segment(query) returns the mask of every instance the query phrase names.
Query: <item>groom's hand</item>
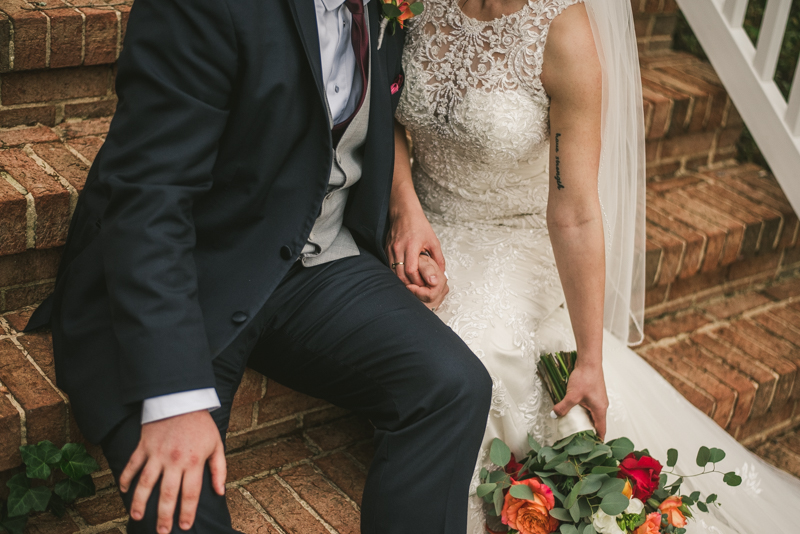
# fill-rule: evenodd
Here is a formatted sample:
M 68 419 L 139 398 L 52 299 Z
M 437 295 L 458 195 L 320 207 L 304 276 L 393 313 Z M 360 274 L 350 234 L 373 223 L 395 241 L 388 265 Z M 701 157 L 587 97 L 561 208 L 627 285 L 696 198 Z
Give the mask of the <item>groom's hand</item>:
M 419 259 L 419 273 L 424 282 L 424 285 L 408 284 L 406 287 L 421 301 L 434 311 L 440 306 L 449 292 L 449 288 L 447 282 L 447 278 L 436 262 L 431 258 L 423 254 Z
M 417 201 L 415 206 L 405 208 L 402 212 L 391 217 L 390 229 L 387 239 L 387 255 L 395 273 L 406 286 L 411 285 L 422 286 L 427 284 L 420 273 L 420 262 L 421 254 L 428 254 L 436 263 L 441 271 L 445 271 L 445 262 L 440 243 Z
M 598 436 L 603 441 L 606 433 L 606 417 L 609 404 L 602 366 L 598 365 L 577 365 L 570 375 L 566 394 L 563 400 L 554 407 L 554 411 L 559 418 L 564 416 L 576 405 L 582 406 L 589 411 Z
M 141 520 L 144 516 L 146 505 L 156 484 L 161 481 L 158 508 L 157 530 L 158 534 L 166 534 L 171 531 L 175 509 L 179 495 L 181 499 L 179 525 L 182 530 L 188 530 L 193 525 L 202 486 L 205 466 L 207 461 L 210 469 L 213 489 L 220 495 L 225 495 L 226 465 L 223 446 L 218 428 L 206 409 L 149 423 L 142 425 L 140 441 L 120 477 L 119 483 L 122 493 L 128 492 L 137 473 L 141 472 L 130 509 L 132 520 Z

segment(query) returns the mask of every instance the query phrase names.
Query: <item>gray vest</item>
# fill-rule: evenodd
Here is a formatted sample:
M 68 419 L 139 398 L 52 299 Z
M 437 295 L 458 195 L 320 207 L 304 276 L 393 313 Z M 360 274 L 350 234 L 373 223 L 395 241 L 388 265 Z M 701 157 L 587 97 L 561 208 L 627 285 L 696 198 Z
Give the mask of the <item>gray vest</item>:
M 343 226 L 344 213 L 350 188 L 362 177 L 363 150 L 367 135 L 370 105 L 371 73 L 370 71 L 365 98 L 360 109 L 344 132 L 335 150 L 328 187 L 328 191 L 323 201 L 320 212 L 301 254 L 301 263 L 308 268 L 342 258 L 359 255 L 358 247 L 348 229 Z

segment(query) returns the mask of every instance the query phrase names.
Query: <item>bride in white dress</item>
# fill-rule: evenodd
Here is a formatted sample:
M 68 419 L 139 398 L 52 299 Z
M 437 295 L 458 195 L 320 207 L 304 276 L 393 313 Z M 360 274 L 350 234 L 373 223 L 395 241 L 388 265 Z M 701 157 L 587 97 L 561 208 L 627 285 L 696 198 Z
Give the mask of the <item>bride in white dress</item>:
M 389 254 L 401 277 L 471 347 L 488 369 L 494 381 L 493 402 L 472 488 L 473 495 L 479 468 L 489 467 L 488 444 L 499 436 L 519 455 L 526 453 L 528 433 L 541 442 L 553 442 L 558 422 L 549 417 L 553 407 L 535 372 L 540 353 L 578 348 L 580 373 L 571 386 L 571 401 L 556 408 L 562 415 L 575 401 L 589 409 L 601 434 L 607 429 L 606 439 L 626 436 L 664 462 L 668 447 L 682 452 L 677 471 L 695 474 L 694 455 L 701 445 L 724 449 L 728 455 L 719 468 L 738 472 L 745 482 L 731 489 L 716 474 L 686 481 L 684 490 L 718 494 L 722 505 L 690 522 L 688 532 L 726 534 L 798 533 L 800 526 L 791 513 L 800 502 L 800 482 L 759 460 L 690 403 L 625 345 L 641 341 L 644 288 L 644 173 L 640 81 L 629 0 L 549 0 L 425 0 L 425 11 L 408 23 L 404 57 L 405 85 L 396 116 L 413 139 L 414 167 L 409 166 L 402 127 L 398 127 L 393 201 L 404 198 L 402 207 L 393 206 Z M 436 272 L 446 261 L 450 293 L 441 305 L 417 278 L 415 257 L 421 249 L 433 258 L 419 258 L 420 271 Z M 483 500 L 472 495 L 469 506 L 469 534 L 485 533 Z M 440 242 L 418 226 L 398 214 L 418 214 L 422 209 Z

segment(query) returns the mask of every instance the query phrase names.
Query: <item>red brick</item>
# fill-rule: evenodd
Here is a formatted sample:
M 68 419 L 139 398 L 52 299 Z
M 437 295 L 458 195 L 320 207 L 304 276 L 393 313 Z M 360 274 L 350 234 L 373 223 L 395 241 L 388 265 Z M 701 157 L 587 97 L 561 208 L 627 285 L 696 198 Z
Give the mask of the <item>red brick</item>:
M 26 419 L 27 439 L 29 443 L 35 443 L 47 439 L 60 446 L 65 442 L 66 432 L 66 405 L 53 388 L 25 357 L 23 353 L 8 339 L 0 340 L 0 379 L 6 386 L 25 411 Z
M 11 67 L 10 63 L 11 55 L 11 22 L 6 14 L 0 12 L 0 72 L 7 72 Z
M 310 428 L 329 423 L 352 415 L 352 411 L 336 406 L 331 405 L 304 415 L 303 416 L 303 427 Z
M 647 289 L 645 296 L 645 309 L 657 306 L 665 302 L 666 298 L 667 290 L 668 290 L 667 286 L 657 286 Z
M 670 287 L 668 299 L 672 301 L 688 298 L 696 299 L 700 297 L 710 298 L 723 293 L 728 270 L 728 266 L 712 271 L 698 274 L 689 278 L 676 280 Z
M 643 90 L 643 97 L 653 107 L 652 116 L 649 131 L 648 129 L 647 139 L 660 139 L 665 135 L 668 128 L 672 110 L 672 101 L 668 98 L 662 95 L 648 87 L 644 85 Z
M 228 432 L 236 432 L 244 430 L 252 426 L 253 404 L 245 405 L 232 407 L 230 414 Z
M 5 395 L 0 395 L 0 472 L 19 466 L 22 462 L 19 450 L 21 443 L 21 424 L 19 412 L 6 397 Z
M 47 19 L 43 13 L 32 11 L 19 11 L 12 16 L 14 27 L 14 70 L 42 69 L 46 67 Z
M 53 356 L 53 352 L 52 339 L 50 333 L 33 333 L 17 337 L 18 339 L 28 353 L 51 381 L 55 384 L 56 380 Z
M 767 252 L 737 262 L 731 265 L 728 276 L 729 280 L 736 280 L 749 277 L 770 278 L 776 276 L 781 258 L 781 252 Z
M 765 304 L 772 302 L 768 298 L 758 293 L 748 292 L 724 298 L 723 300 L 706 303 L 701 306 L 706 312 L 721 319 L 726 319 Z
M 783 300 L 795 297 L 800 296 L 800 278 L 792 278 L 787 280 L 779 282 L 764 290 L 764 293 L 775 300 Z
M 278 475 L 285 481 L 299 494 L 302 499 L 309 503 L 320 516 L 337 531 L 341 534 L 360 534 L 360 515 L 350 503 L 327 481 L 309 465 L 301 465 Z
M 226 498 L 231 517 L 232 527 L 237 531 L 247 534 L 251 533 L 266 534 L 278 534 L 278 532 L 256 508 L 235 488 L 231 488 L 226 493 Z
M 782 405 L 781 407 L 772 409 L 762 417 L 752 419 L 737 430 L 735 435 L 737 440 L 744 442 L 757 438 L 759 434 L 766 433 L 774 433 L 781 430 L 786 430 L 785 424 L 791 420 L 797 409 L 797 404 L 793 402 Z
M 34 103 L 40 103 L 77 98 L 93 97 L 107 95 L 111 91 L 112 69 L 108 66 L 51 69 L 11 73 L 4 75 L 0 81 L 0 89 L 2 96 L 2 105 L 8 105 Z
M 118 491 L 112 491 L 94 498 L 78 502 L 74 505 L 81 517 L 90 525 L 97 525 L 105 523 L 112 520 L 124 518 L 127 514 L 122 500 Z
M 286 439 L 247 449 L 240 453 L 230 455 L 227 459 L 227 482 L 233 482 L 246 477 L 273 470 L 301 461 L 313 455 L 298 436 L 292 436 Z
M 647 225 L 646 232 L 648 240 L 652 240 L 654 244 L 661 248 L 663 252 L 660 261 L 659 278 L 656 285 L 665 285 L 670 283 L 675 280 L 680 269 L 686 244 L 683 240 L 655 226 Z
M 652 160 L 648 159 L 646 172 L 648 181 L 655 178 L 669 178 L 679 171 L 682 167 L 680 161 L 670 162 L 665 162 L 653 163 Z
M 754 452 L 773 465 L 797 477 L 800 477 L 800 454 L 791 450 L 781 441 L 772 440 L 760 447 Z
M 280 527 L 287 532 L 309 534 L 328 534 L 328 530 L 295 500 L 291 493 L 279 483 L 274 475 L 250 484 L 245 487 L 250 493 L 273 518 Z
M 362 468 L 358 466 L 347 456 L 342 453 L 337 453 L 319 459 L 314 462 L 323 472 L 326 476 L 330 479 L 355 502 L 360 506 L 362 502 L 363 493 L 366 482 L 366 475 Z
M 751 214 L 754 219 L 763 222 L 763 233 L 760 237 L 759 250 L 767 251 L 774 248 L 782 225 L 783 217 L 781 212 L 759 202 L 755 202 L 726 188 L 715 185 L 709 185 L 708 189 L 717 201 L 724 202 L 726 206 L 733 210 L 738 218 L 744 220 L 747 213 Z
M 707 110 L 710 103 L 710 90 L 707 84 L 701 80 L 693 78 L 674 68 L 666 68 L 657 70 L 646 70 L 641 73 L 643 77 L 661 85 L 675 90 L 689 97 L 691 104 L 687 112 L 688 124 L 675 125 L 670 134 L 675 135 L 684 131 L 695 132 L 703 129 Z
M 371 424 L 366 420 L 358 416 L 353 416 L 350 418 L 341 420 L 308 430 L 306 433 L 310 439 L 324 451 L 329 451 L 355 443 L 359 441 L 370 439 L 373 436 L 374 430 Z
M 21 307 L 26 306 L 40 302 L 52 293 L 54 289 L 54 282 L 41 282 L 41 283 L 23 287 L 9 288 L 4 291 L 5 295 L 5 309 L 0 310 L 0 312 L 10 311 Z
M 648 228 L 657 225 L 675 235 L 685 242 L 685 251 L 678 275 L 682 278 L 692 276 L 698 272 L 702 263 L 703 258 L 707 241 L 707 237 L 693 228 L 679 221 L 674 219 L 668 214 L 652 206 L 647 206 L 647 221 Z
M 253 403 L 259 401 L 262 397 L 262 389 L 264 378 L 260 373 L 248 368 L 246 369 L 241 382 L 233 400 L 233 406 L 235 407 Z
M 0 258 L 6 255 L 20 253 L 26 250 L 27 244 L 26 230 L 27 224 L 27 202 L 24 196 L 0 175 Z M 0 278 L 2 278 L 2 266 L 0 266 Z M 0 286 L 5 285 L 0 282 Z
M 375 450 L 372 442 L 363 442 L 347 449 L 347 452 L 351 454 L 365 469 L 369 468 L 373 459 Z
M 79 192 L 82 190 L 88 173 L 89 167 L 74 155 L 60 142 L 54 143 L 38 144 L 33 147 L 34 152 L 51 166 L 58 174 L 64 178 Z
M 18 128 L 0 131 L 0 142 L 4 148 L 17 146 L 30 143 L 36 143 L 54 141 L 58 140 L 57 134 L 50 128 L 40 125 L 37 126 Z
M 117 56 L 117 46 L 118 30 L 116 13 L 106 9 L 80 8 L 86 16 L 86 28 L 85 32 L 86 40 L 86 47 L 84 65 L 97 65 L 114 63 Z
M 112 117 L 100 117 L 100 118 L 81 120 L 74 120 L 66 121 L 58 127 L 65 133 L 66 137 L 70 139 L 92 135 L 102 135 L 107 134 Z
M 652 101 L 652 95 L 656 94 L 671 101 L 671 115 L 666 125 L 666 132 L 658 137 L 674 136 L 679 132 L 683 132 L 683 127 L 690 110 L 690 100 L 689 96 L 683 93 L 667 87 L 657 81 L 650 79 L 652 72 L 649 68 L 642 68 L 642 75 L 643 96 L 647 93 L 647 99 Z M 661 157 L 665 159 L 676 157 L 675 155 L 665 155 L 662 144 Z M 650 137 L 650 139 L 655 138 L 655 131 Z
M 65 119 L 81 118 L 81 119 L 111 116 L 115 113 L 117 104 L 117 97 L 113 97 L 86 103 L 66 104 L 64 108 L 64 113 Z
M 237 451 L 274 438 L 281 437 L 294 433 L 298 428 L 297 420 L 291 420 L 280 423 L 252 430 L 233 436 L 228 436 L 226 441 L 227 451 Z
M 121 29 L 121 43 L 124 43 L 124 39 L 126 34 L 126 30 L 130 12 L 130 6 L 121 5 L 115 7 L 121 14 L 121 23 L 120 21 Z
M 713 145 L 716 133 L 714 132 L 698 132 L 683 134 L 675 137 L 665 138 L 662 143 L 661 152 L 661 157 L 665 159 L 684 157 L 688 155 L 695 155 L 709 152 Z
M 708 393 L 702 390 L 668 367 L 664 365 L 657 359 L 652 357 L 648 351 L 640 355 L 663 376 L 668 381 L 674 386 L 679 393 L 700 410 L 710 416 L 714 413 L 715 401 Z
M 54 177 L 50 176 L 20 149 L 0 150 L 0 165 L 33 196 L 36 213 L 36 225 L 35 238 L 36 248 L 49 248 L 61 245 L 65 242 L 70 214 L 70 201 L 69 194 L 64 188 Z
M 47 14 L 50 19 L 51 30 L 50 59 L 50 68 L 58 68 L 79 66 L 81 62 L 83 42 L 83 20 L 80 14 L 73 9 L 54 9 L 48 10 Z
M 645 331 L 648 336 L 655 340 L 659 340 L 670 337 L 673 337 L 683 333 L 691 333 L 700 327 L 710 322 L 710 320 L 699 312 L 691 311 L 691 312 L 670 316 L 664 318 L 651 321 L 645 324 Z
M 68 144 L 79 153 L 90 161 L 93 161 L 105 141 L 102 138 L 94 136 L 88 136 L 86 137 L 78 138 L 69 140 Z
M 21 108 L 0 110 L 0 127 L 4 128 L 25 125 L 33 125 L 38 123 L 54 127 L 56 118 L 56 108 L 52 105 L 42 105 L 44 106 L 25 107 Z
M 279 419 L 317 407 L 323 406 L 327 404 L 324 400 L 316 399 L 306 395 L 292 391 L 286 394 L 272 397 L 269 396 L 269 389 L 274 382 L 270 382 L 268 388 L 268 396 L 259 402 L 259 412 L 258 423 L 261 424 Z
M 44 513 L 42 514 L 36 514 L 30 517 L 25 529 L 26 534 L 71 534 L 80 530 L 80 528 L 73 520 L 69 514 L 65 514 L 59 518 L 50 513 Z
M 25 308 L 21 310 L 17 310 L 10 314 L 4 315 L 3 317 L 16 332 L 22 332 L 35 308 Z

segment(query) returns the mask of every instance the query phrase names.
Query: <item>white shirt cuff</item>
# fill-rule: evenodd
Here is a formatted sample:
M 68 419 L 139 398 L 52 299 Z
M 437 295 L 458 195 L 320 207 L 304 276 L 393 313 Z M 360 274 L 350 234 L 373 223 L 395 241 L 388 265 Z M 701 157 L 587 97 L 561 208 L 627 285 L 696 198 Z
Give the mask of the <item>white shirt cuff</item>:
M 220 407 L 221 405 L 215 388 L 205 388 L 164 395 L 147 399 L 143 403 L 141 424 L 144 424 L 172 417 L 206 409 L 212 411 Z

